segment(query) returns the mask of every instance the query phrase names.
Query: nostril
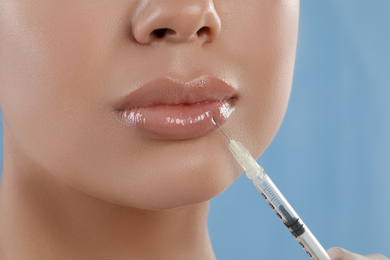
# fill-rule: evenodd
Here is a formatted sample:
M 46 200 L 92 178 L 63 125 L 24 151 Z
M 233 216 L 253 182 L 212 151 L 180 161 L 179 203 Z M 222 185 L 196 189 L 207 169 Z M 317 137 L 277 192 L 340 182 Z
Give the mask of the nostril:
M 221 20 L 215 8 L 212 0 L 208 0 L 188 1 L 190 0 L 174 1 L 147 0 L 143 1 L 135 1 L 142 3 L 137 8 L 132 19 L 130 32 L 133 39 L 137 42 L 143 44 L 150 44 L 156 42 L 160 43 L 165 42 L 170 42 L 178 43 L 187 42 L 196 43 L 201 45 L 212 42 L 219 34 L 221 30 Z
M 152 34 L 158 38 L 163 38 L 165 35 L 168 29 L 166 28 L 160 28 L 162 29 L 157 29 L 152 32 Z
M 203 26 L 205 27 L 200 28 L 197 32 L 197 36 L 200 38 L 201 37 L 207 36 L 206 37 L 210 35 L 211 31 L 209 27 Z
M 153 35 L 157 38 L 163 38 L 168 35 L 172 35 L 175 34 L 175 31 L 171 29 L 167 28 L 159 28 L 161 29 L 156 29 L 152 31 L 152 35 Z

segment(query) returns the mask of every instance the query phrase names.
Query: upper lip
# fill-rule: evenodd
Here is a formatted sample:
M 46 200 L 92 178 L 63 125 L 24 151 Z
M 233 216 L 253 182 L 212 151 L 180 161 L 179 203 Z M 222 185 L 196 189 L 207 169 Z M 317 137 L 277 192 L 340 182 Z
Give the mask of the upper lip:
M 139 88 L 129 93 L 122 98 L 118 104 L 117 110 L 124 110 L 133 109 L 141 107 L 147 107 L 163 105 L 169 106 L 180 105 L 190 105 L 205 102 L 220 101 L 233 99 L 237 99 L 237 92 L 231 85 L 220 79 L 212 76 L 202 76 L 187 82 L 180 81 L 170 78 L 162 78 L 151 81 L 143 85 Z

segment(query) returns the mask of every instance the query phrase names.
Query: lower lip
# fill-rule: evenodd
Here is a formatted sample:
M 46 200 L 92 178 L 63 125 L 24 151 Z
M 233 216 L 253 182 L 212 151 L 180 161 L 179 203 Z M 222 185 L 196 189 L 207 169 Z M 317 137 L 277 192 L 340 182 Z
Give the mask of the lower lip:
M 183 105 L 162 105 L 136 108 L 120 111 L 121 120 L 128 126 L 145 136 L 158 139 L 170 139 L 175 140 L 195 138 L 206 135 L 216 129 L 216 125 L 212 122 L 212 118 L 221 125 L 227 120 L 235 109 L 234 107 L 233 100 L 225 100 L 223 101 L 216 101 L 202 102 L 197 104 Z

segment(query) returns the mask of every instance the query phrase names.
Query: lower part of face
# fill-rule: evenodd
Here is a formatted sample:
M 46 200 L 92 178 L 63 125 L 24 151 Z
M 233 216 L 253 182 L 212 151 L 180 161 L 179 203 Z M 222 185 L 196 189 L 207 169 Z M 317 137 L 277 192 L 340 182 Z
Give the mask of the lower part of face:
M 172 78 L 186 82 L 206 74 L 225 80 L 237 90 L 235 109 L 223 126 L 225 132 L 248 148 L 256 158 L 260 156 L 272 140 L 280 125 L 286 109 L 291 87 L 297 37 L 299 5 L 298 1 L 285 0 L 263 1 L 203 0 L 197 1 L 181 0 L 165 1 L 155 0 L 133 1 L 80 1 L 8 0 L 0 2 L 0 103 L 7 135 L 18 146 L 19 156 L 39 166 L 40 171 L 50 174 L 58 181 L 100 199 L 126 206 L 147 209 L 163 209 L 206 201 L 225 190 L 243 172 L 228 151 L 227 141 L 218 130 L 198 137 L 178 140 L 151 138 L 125 126 L 119 121 L 113 106 L 115 101 L 146 83 L 159 78 Z M 199 21 L 207 24 L 208 20 L 201 18 L 187 19 L 191 12 L 211 12 L 214 20 L 220 22 L 220 27 L 210 39 L 202 44 L 189 38 L 153 38 L 143 42 L 133 33 L 151 29 L 139 22 L 142 12 L 162 16 L 160 27 L 175 30 L 177 25 L 184 25 L 176 30 L 192 30 Z M 139 30 L 133 27 L 137 21 Z

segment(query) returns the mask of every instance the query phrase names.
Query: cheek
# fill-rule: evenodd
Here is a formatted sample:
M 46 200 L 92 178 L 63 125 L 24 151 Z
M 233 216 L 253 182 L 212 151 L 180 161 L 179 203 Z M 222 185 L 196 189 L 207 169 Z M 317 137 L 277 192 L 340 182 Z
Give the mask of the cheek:
M 104 61 L 101 51 L 106 42 L 97 40 L 96 28 L 100 28 L 98 24 L 99 20 L 87 13 L 88 8 L 61 1 L 10 1 L 0 2 L 0 102 L 5 126 L 25 154 L 46 170 L 59 175 L 66 175 L 68 171 L 77 174 L 76 168 L 86 162 L 79 159 L 88 154 L 87 147 L 99 146 L 91 131 L 94 115 L 101 113 L 104 108 L 98 105 L 97 96 L 100 86 L 101 68 Z M 94 9 L 89 9 L 92 14 L 97 15 Z
M 240 79 L 240 98 L 237 111 L 234 116 L 235 120 L 230 126 L 233 137 L 243 143 L 256 157 L 260 156 L 270 143 L 279 128 L 285 113 L 290 95 L 294 66 L 298 31 L 299 1 L 281 1 L 262 1 L 250 2 L 254 6 L 236 7 L 235 12 L 228 12 L 224 24 L 227 29 L 223 39 L 226 53 L 231 53 L 232 63 L 236 63 L 241 72 Z M 222 8 L 231 8 L 228 1 Z
M 52 147 L 51 143 L 65 135 L 65 129 L 74 129 L 79 125 L 77 120 L 89 106 L 88 97 L 92 99 L 95 91 L 91 91 L 91 86 L 97 86 L 99 72 L 98 67 L 102 62 L 102 58 L 98 51 L 100 46 L 91 45 L 94 39 L 92 18 L 75 6 L 57 1 L 21 1 L 1 1 L 0 6 L 0 44 L 1 48 L 0 57 L 0 102 L 5 121 L 21 144 L 27 142 L 26 147 Z

